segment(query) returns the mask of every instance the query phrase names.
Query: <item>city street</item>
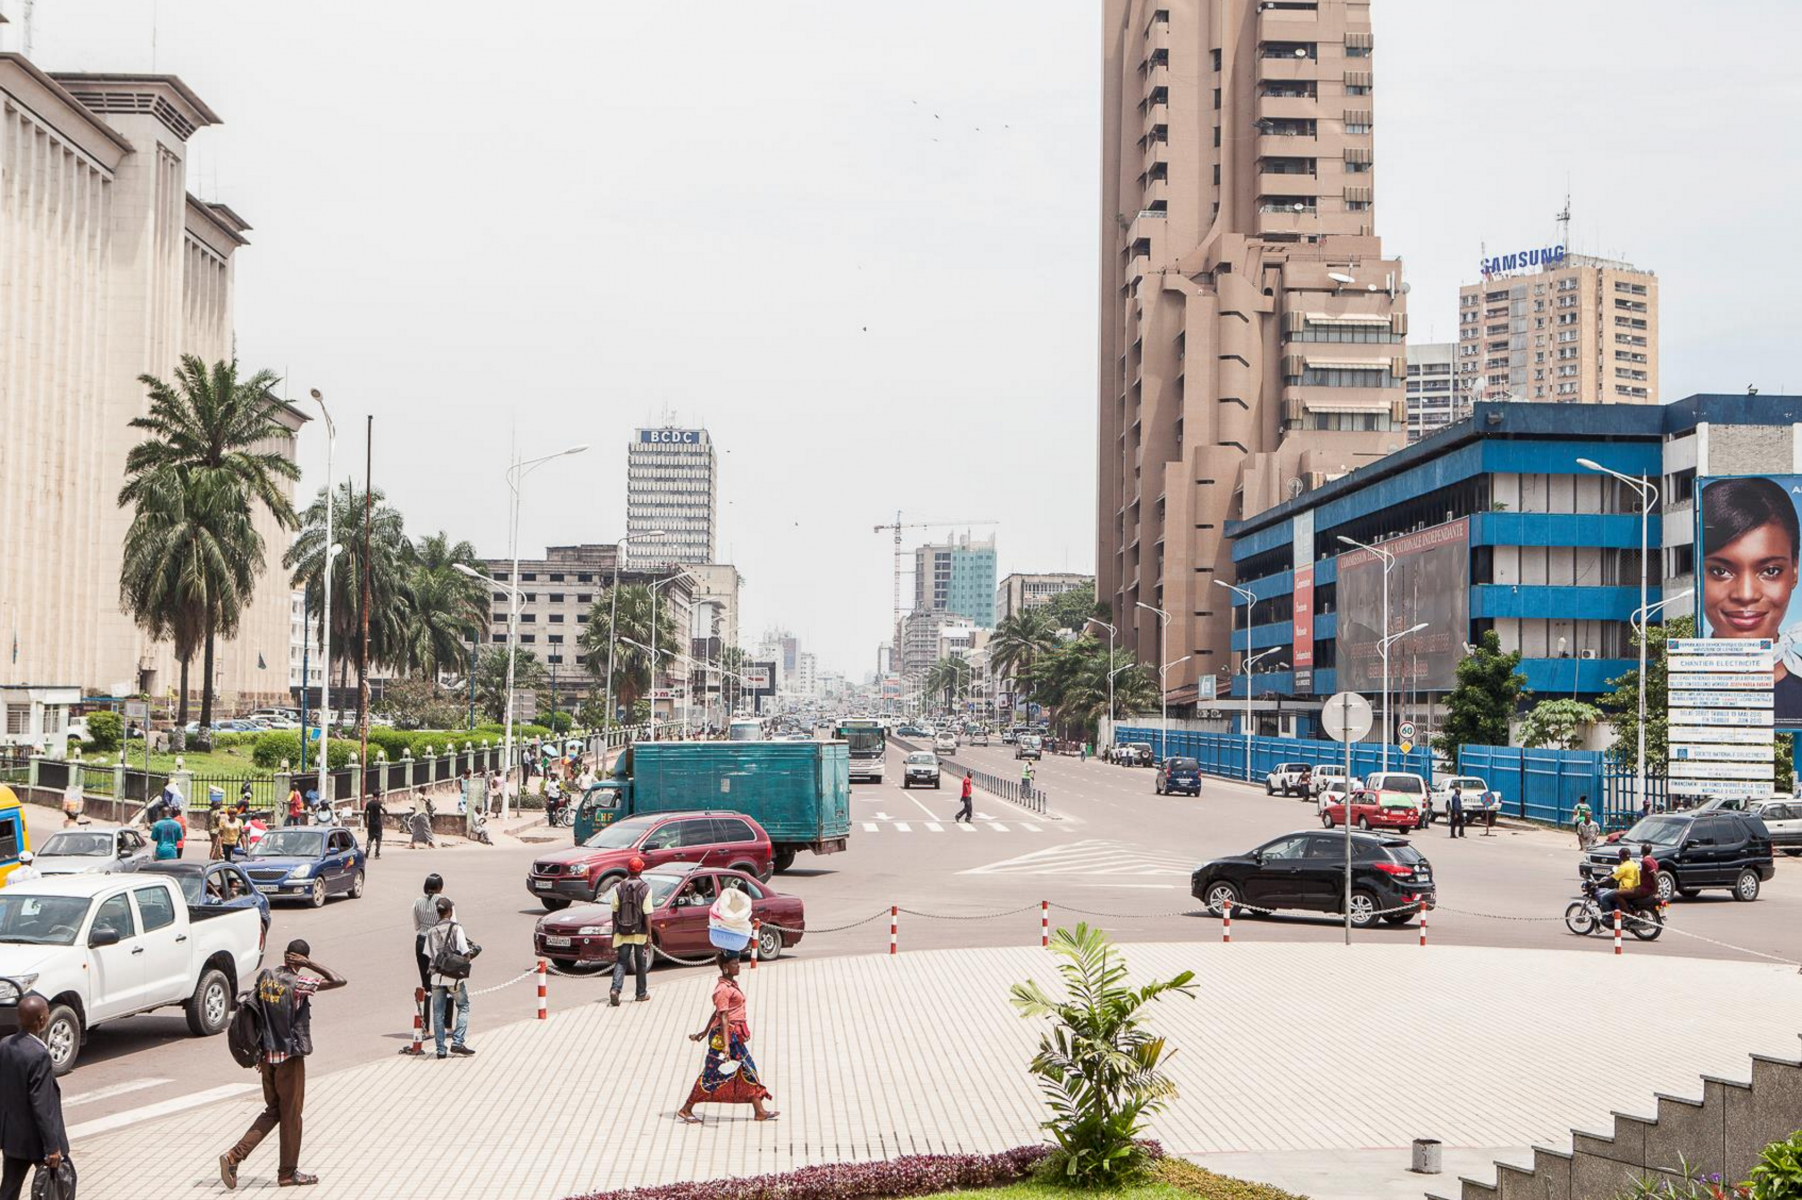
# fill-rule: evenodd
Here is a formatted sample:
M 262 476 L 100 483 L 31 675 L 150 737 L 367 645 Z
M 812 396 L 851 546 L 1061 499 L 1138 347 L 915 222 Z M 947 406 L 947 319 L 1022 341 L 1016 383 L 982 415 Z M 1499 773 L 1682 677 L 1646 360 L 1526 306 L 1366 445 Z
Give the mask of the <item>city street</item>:
M 1205 779 L 1201 798 L 1155 796 L 1151 771 L 1052 756 L 1035 765 L 1036 783 L 1049 794 L 1051 814 L 1043 818 L 978 790 L 973 825 L 954 825 L 958 787 L 948 770 L 941 790 L 900 788 L 899 751 L 891 748 L 886 783 L 853 785 L 851 849 L 837 857 L 805 857 L 773 884 L 806 900 L 809 926 L 822 930 L 862 921 L 848 930 L 809 933 L 791 955 L 807 960 L 886 952 L 890 905 L 899 906 L 899 951 L 1035 945 L 1040 935 L 1039 901 L 1051 900 L 1054 925 L 1089 920 L 1126 941 L 1216 942 L 1221 928 L 1189 895 L 1189 873 L 1207 857 L 1245 850 L 1278 833 L 1318 827 L 1311 805 L 1220 780 Z M 304 936 L 318 959 L 349 977 L 351 989 L 319 999 L 314 1071 L 326 1072 L 394 1055 L 409 1039 L 414 964 L 409 911 L 427 872 L 440 872 L 471 936 L 486 948 L 471 984 L 480 990 L 531 969 L 531 929 L 543 910 L 524 890 L 530 859 L 570 835 L 539 826 L 522 832 L 549 841 L 409 851 L 398 837 L 370 867 L 367 891 L 360 900 L 334 899 L 322 910 L 278 907 L 269 939 L 272 949 Z M 1435 868 L 1442 907 L 1430 917 L 1429 944 L 1529 948 L 1603 956 L 1612 953 L 1607 937 L 1578 940 L 1561 923 L 1562 908 L 1576 892 L 1572 839 L 1566 834 L 1512 828 L 1455 841 L 1440 827 L 1414 837 Z M 248 1076 L 229 1060 L 222 1039 L 192 1040 L 177 1009 L 97 1029 L 65 1086 L 72 1127 L 93 1133 L 249 1090 Z M 1757 902 L 1742 905 L 1717 892 L 1673 905 L 1667 934 L 1654 944 L 1627 940 L 1628 955 L 1794 961 L 1795 931 L 1802 928 L 1802 872 L 1781 858 L 1778 872 Z M 1234 920 L 1234 943 L 1339 943 L 1343 925 L 1333 916 L 1295 914 Z M 471 1041 L 480 1050 L 485 1030 L 534 1015 L 535 982 L 528 977 L 474 1001 Z M 601 979 L 552 976 L 549 1007 L 558 1012 L 605 998 Z M 1018 774 L 1010 746 L 959 749 L 959 760 L 1003 777 Z M 1413 924 L 1355 932 L 1356 944 L 1414 946 L 1419 933 Z M 653 975 L 653 988 L 708 971 L 663 964 Z M 33 810 L 33 836 L 47 835 L 60 818 Z

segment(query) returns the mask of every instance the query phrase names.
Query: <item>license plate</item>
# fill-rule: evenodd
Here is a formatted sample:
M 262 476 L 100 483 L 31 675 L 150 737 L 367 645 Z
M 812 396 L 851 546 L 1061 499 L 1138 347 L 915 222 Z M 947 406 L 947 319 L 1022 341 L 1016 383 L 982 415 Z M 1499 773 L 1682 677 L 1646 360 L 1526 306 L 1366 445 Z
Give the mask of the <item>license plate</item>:
M 269 884 L 258 884 L 257 889 L 260 893 L 269 894 L 275 893 L 279 890 L 277 885 Z
M 537 890 L 551 890 L 553 886 L 552 882 L 540 880 L 533 880 L 531 886 Z
M 547 947 L 558 948 L 566 948 L 572 946 L 571 938 L 558 936 L 546 936 L 545 943 Z

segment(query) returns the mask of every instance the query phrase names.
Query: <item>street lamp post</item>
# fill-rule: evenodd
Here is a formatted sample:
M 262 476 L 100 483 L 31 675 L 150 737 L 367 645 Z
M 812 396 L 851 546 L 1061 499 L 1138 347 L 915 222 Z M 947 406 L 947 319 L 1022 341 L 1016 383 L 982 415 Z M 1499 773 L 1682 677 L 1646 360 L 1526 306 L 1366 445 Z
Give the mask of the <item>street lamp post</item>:
M 310 388 L 310 396 L 318 405 L 326 425 L 328 440 L 327 473 L 325 489 L 325 557 L 322 607 L 322 656 L 324 667 L 322 678 L 322 700 L 320 712 L 320 744 L 318 748 L 318 798 L 329 804 L 328 783 L 331 665 L 331 575 L 332 561 L 340 549 L 333 541 L 333 512 L 334 508 L 333 461 L 335 450 L 335 426 L 319 390 Z
M 628 533 L 620 537 L 614 548 L 614 564 L 612 585 L 609 590 L 610 599 L 607 666 L 605 688 L 605 709 L 603 715 L 602 757 L 604 762 L 610 734 L 610 724 L 614 714 L 614 698 L 613 683 L 615 659 L 615 646 L 619 639 L 617 631 L 617 605 L 621 559 L 626 545 L 633 541 L 654 539 L 666 536 L 666 531 L 655 530 L 634 534 Z M 654 609 L 655 599 L 653 594 L 652 601 Z
M 1648 589 L 1649 524 L 1652 506 L 1659 500 L 1659 488 L 1645 476 L 1633 477 L 1603 466 L 1587 458 L 1577 458 L 1577 465 L 1590 470 L 1610 475 L 1631 487 L 1638 493 L 1642 506 L 1640 572 L 1640 610 L 1649 618 Z M 1647 659 L 1646 637 L 1643 629 L 1638 640 L 1639 656 L 1638 669 L 1637 798 L 1643 807 L 1647 800 L 1647 784 L 1645 758 L 1646 687 Z
M 453 563 L 455 570 L 488 586 L 502 589 L 509 597 L 508 670 L 506 680 L 506 699 L 505 703 L 506 721 L 502 761 L 504 775 L 510 778 L 512 767 L 511 760 L 514 674 L 513 659 L 515 637 L 512 631 L 520 593 L 517 584 L 501 582 L 485 575 L 464 563 Z M 504 821 L 510 817 L 510 796 L 507 788 L 503 786 L 501 816 Z M 472 676 L 472 706 L 473 702 L 473 680 Z
M 1379 641 L 1379 647 L 1387 664 L 1388 647 L 1394 642 L 1429 627 L 1427 622 L 1420 622 L 1408 628 L 1389 635 Z M 1384 699 L 1385 703 L 1385 721 L 1388 716 L 1388 699 L 1386 691 Z M 1387 741 L 1385 740 L 1384 748 L 1385 752 L 1383 763 L 1383 768 L 1386 772 L 1387 764 L 1386 753 Z M 1349 808 L 1347 819 L 1349 823 Z
M 648 646 L 633 639 L 620 636 L 618 641 L 645 652 L 650 664 L 650 679 L 652 695 L 649 716 L 648 740 L 655 742 L 656 738 L 655 683 L 657 668 L 657 658 L 660 653 L 674 657 L 675 651 L 660 651 L 655 648 L 655 642 Z
M 657 632 L 657 622 L 660 606 L 657 595 L 658 590 L 682 577 L 684 573 L 679 570 L 661 581 L 654 582 L 649 590 L 651 602 L 651 646 L 656 647 L 658 643 Z M 656 654 L 653 652 L 651 662 L 652 667 L 651 684 L 652 696 L 650 705 L 651 723 L 651 740 L 655 741 L 655 705 Z
M 1687 588 L 1675 594 L 1638 609 L 1630 616 L 1630 628 L 1636 629 L 1640 643 L 1642 665 L 1645 659 L 1646 626 L 1651 616 L 1667 606 L 1688 598 L 1693 594 L 1693 588 Z M 1640 674 L 1640 690 L 1641 718 L 1639 727 L 1638 798 L 1643 807 L 1648 798 L 1644 753 L 1644 700 L 1645 670 L 1643 664 Z M 1667 786 L 1667 802 L 1669 795 Z
M 1381 770 L 1387 771 L 1389 742 L 1391 734 L 1389 645 L 1395 638 L 1390 636 L 1390 573 L 1395 561 L 1394 554 L 1378 546 L 1367 544 L 1339 534 L 1338 541 L 1370 552 L 1378 556 L 1383 565 L 1382 578 L 1382 619 L 1384 636 L 1379 642 L 1382 666 L 1382 694 L 1383 726 L 1381 744 Z
M 1216 584 L 1231 591 L 1240 599 L 1244 601 L 1247 613 L 1246 633 L 1247 637 L 1246 654 L 1250 653 L 1250 636 L 1252 609 L 1256 599 L 1255 595 L 1249 590 L 1221 580 L 1214 580 Z M 1250 702 L 1251 685 L 1250 662 L 1256 660 L 1248 660 L 1245 665 L 1246 673 L 1247 699 L 1245 715 L 1246 758 L 1245 762 L 1246 780 L 1250 782 L 1252 749 L 1250 722 L 1251 709 Z M 1229 615 L 1232 619 L 1229 626 L 1236 633 L 1236 612 Z
M 1253 738 L 1252 715 L 1252 691 L 1253 667 L 1259 660 L 1279 652 L 1283 647 L 1274 646 L 1254 654 L 1249 654 L 1249 645 L 1243 663 L 1246 682 L 1246 694 L 1243 724 L 1245 728 L 1245 780 L 1250 783 L 1252 776 L 1252 756 Z
M 1117 631 L 1115 625 L 1091 616 L 1086 623 L 1100 625 L 1108 631 L 1109 637 L 1108 710 L 1108 733 L 1110 744 L 1112 743 L 1115 718 L 1114 691 L 1114 677 L 1118 672 L 1114 667 L 1115 641 Z
M 1164 666 L 1160 665 L 1159 673 L 1160 699 L 1162 707 L 1160 738 L 1157 759 L 1160 763 L 1165 758 L 1168 730 L 1168 712 L 1167 691 Z M 1141 602 L 1135 602 L 1135 607 L 1151 611 L 1160 618 L 1160 638 L 1159 661 L 1162 665 L 1166 654 L 1167 627 L 1171 616 L 1166 610 Z

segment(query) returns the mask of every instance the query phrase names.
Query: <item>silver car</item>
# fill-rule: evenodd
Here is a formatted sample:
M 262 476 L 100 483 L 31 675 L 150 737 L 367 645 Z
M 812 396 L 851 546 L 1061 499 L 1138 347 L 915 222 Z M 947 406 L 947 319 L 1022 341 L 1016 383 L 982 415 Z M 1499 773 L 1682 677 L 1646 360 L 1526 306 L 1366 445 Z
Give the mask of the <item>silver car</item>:
M 45 876 L 108 873 L 133 869 L 137 862 L 151 860 L 154 848 L 139 831 L 131 828 L 110 829 L 67 829 L 53 833 L 36 851 L 34 867 Z

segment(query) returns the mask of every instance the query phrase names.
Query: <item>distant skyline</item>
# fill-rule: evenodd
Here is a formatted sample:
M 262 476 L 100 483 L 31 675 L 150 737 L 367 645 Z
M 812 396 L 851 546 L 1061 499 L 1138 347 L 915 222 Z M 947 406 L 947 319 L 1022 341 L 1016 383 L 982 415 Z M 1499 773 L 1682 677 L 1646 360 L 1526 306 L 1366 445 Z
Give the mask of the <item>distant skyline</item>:
M 1101 13 L 1093 0 L 923 0 L 905 5 L 688 3 L 674 23 L 663 8 L 546 0 L 523 12 L 471 4 L 262 6 L 216 0 L 37 0 L 35 61 L 44 69 L 177 73 L 227 122 L 194 137 L 189 190 L 228 203 L 254 226 L 236 262 L 238 351 L 243 364 L 287 373 L 290 397 L 324 390 L 342 432 L 336 461 L 361 480 L 361 415 L 376 414 L 375 479 L 417 535 L 443 528 L 490 556 L 505 553 L 508 446 L 540 453 L 589 442 L 587 454 L 542 468 L 526 485 L 521 548 L 615 540 L 624 529 L 626 445 L 638 425 L 706 425 L 720 450 L 720 556 L 745 574 L 742 639 L 785 626 L 829 669 L 861 677 L 889 632 L 892 538 L 871 528 L 892 520 L 996 519 L 997 573 L 1093 570 Z M 1481 251 L 1551 243 L 1568 189 L 1574 251 L 1625 258 L 1661 277 L 1663 393 L 1802 390 L 1786 350 L 1802 304 L 1783 272 L 1761 269 L 1788 234 L 1795 156 L 1759 152 L 1802 114 L 1802 76 L 1748 69 L 1746 30 L 1778 48 L 1802 34 L 1802 6 L 1775 0 L 1735 3 L 1727 21 L 1675 0 L 1475 5 L 1388 0 L 1375 6 L 1377 231 L 1406 264 L 1412 339 L 1453 340 L 1457 285 L 1475 280 Z M 305 496 L 322 483 L 324 437 L 316 421 L 301 438 Z M 905 538 L 905 548 L 962 531 L 941 528 Z

